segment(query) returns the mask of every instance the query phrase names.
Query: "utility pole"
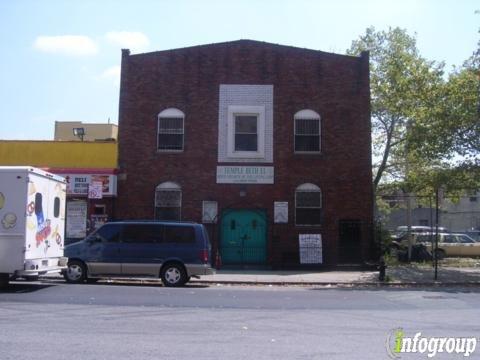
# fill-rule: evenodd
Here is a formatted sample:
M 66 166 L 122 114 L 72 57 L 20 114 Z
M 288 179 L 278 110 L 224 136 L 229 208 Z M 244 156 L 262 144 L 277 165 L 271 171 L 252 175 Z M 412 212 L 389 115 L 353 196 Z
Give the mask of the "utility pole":
M 406 126 L 406 131 L 405 154 L 405 161 L 406 159 L 405 168 L 405 178 L 407 185 L 407 228 L 408 250 L 408 261 L 411 261 L 413 240 L 411 232 L 412 220 L 412 211 L 411 196 L 409 180 L 410 158 L 409 160 L 410 151 L 409 140 L 410 126 L 411 128 L 410 120 L 408 120 Z
M 437 281 L 438 277 L 438 241 L 439 233 L 438 235 L 439 219 L 439 188 L 437 185 L 436 192 L 436 213 L 435 234 L 435 247 L 433 256 L 434 262 L 434 269 L 435 267 L 434 276 L 434 280 Z
M 412 212 L 411 205 L 411 193 L 407 193 L 407 229 L 408 249 L 408 261 L 411 261 L 412 252 L 412 248 L 413 244 L 411 231 L 412 221 L 411 210 Z

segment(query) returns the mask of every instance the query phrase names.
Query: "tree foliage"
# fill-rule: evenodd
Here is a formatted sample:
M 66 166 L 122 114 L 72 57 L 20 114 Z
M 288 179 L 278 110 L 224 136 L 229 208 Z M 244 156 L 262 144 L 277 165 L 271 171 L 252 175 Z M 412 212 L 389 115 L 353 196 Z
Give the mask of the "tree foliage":
M 415 124 L 415 128 L 410 135 L 416 151 L 422 156 L 431 160 L 449 160 L 461 167 L 480 165 L 480 119 L 479 84 L 480 74 L 478 66 L 479 62 L 478 52 L 464 63 L 462 67 L 456 69 L 449 77 L 441 92 L 441 101 L 437 112 L 421 117 Z
M 436 187 L 442 186 L 452 193 L 458 193 L 464 189 L 480 188 L 480 41 L 475 52 L 462 66 L 457 68 L 445 79 L 443 75 L 443 64 L 429 61 L 421 57 L 416 46 L 416 38 L 400 28 L 391 28 L 387 31 L 376 31 L 372 26 L 357 40 L 352 43 L 349 54 L 356 55 L 365 50 L 370 51 L 370 71 L 374 173 L 374 188 L 400 188 L 405 191 L 421 194 L 432 193 Z
M 460 67 L 454 69 L 438 94 L 440 100 L 434 111 L 427 112 L 418 117 L 409 135 L 409 141 L 412 145 L 411 150 L 417 158 L 421 158 L 425 165 L 414 172 L 414 178 L 410 180 L 416 183 L 416 187 L 429 188 L 443 186 L 450 194 L 457 195 L 464 189 L 480 189 L 480 42 L 479 40 L 477 49 L 467 61 Z
M 392 181 L 403 179 L 414 159 L 410 150 L 412 138 L 408 135 L 415 127 L 415 123 L 419 117 L 426 118 L 433 112 L 437 111 L 443 82 L 443 64 L 437 64 L 421 57 L 416 46 L 416 38 L 407 34 L 405 30 L 398 28 L 391 28 L 387 31 L 377 31 L 371 26 L 359 39 L 353 42 L 347 53 L 357 56 L 361 51 L 368 50 L 370 54 L 370 74 L 372 125 L 374 168 L 374 190 L 385 179 Z

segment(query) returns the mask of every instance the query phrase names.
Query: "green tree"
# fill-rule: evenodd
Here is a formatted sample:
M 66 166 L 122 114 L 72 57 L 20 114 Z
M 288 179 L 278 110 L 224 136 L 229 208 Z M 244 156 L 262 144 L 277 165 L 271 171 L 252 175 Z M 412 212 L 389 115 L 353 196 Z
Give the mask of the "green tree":
M 410 135 L 417 152 L 426 159 L 435 160 L 448 160 L 462 167 L 466 165 L 480 165 L 480 126 L 479 79 L 478 60 L 477 56 L 473 56 L 460 68 L 456 69 L 450 76 L 441 93 L 441 101 L 436 113 L 419 118 L 415 125 L 415 130 Z
M 408 136 L 414 127 L 418 117 L 427 118 L 438 109 L 443 81 L 443 65 L 428 61 L 420 56 L 416 44 L 416 38 L 400 28 L 391 28 L 387 31 L 376 31 L 374 27 L 370 27 L 358 40 L 353 41 L 351 46 L 347 53 L 353 55 L 357 55 L 362 51 L 368 50 L 370 54 L 370 72 L 373 152 L 374 162 L 374 191 L 382 181 L 404 180 L 411 166 L 416 161 L 415 152 L 410 151 L 412 138 Z
M 472 55 L 461 67 L 455 68 L 438 94 L 440 101 L 433 111 L 418 114 L 412 130 L 409 134 L 409 141 L 412 145 L 411 151 L 428 166 L 416 170 L 415 179 L 416 187 L 422 184 L 426 187 L 444 186 L 450 193 L 459 194 L 464 189 L 480 189 L 480 40 L 477 47 Z

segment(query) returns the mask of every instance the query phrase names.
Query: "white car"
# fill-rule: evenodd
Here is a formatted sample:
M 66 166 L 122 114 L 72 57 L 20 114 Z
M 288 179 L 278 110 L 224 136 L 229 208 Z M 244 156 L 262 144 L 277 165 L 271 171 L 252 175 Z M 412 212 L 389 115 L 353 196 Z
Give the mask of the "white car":
M 461 256 L 472 257 L 480 256 L 480 242 L 477 242 L 467 235 L 458 233 L 439 233 L 438 246 L 438 258 L 441 259 L 446 256 L 461 257 Z M 428 250 L 432 250 L 432 241 L 435 245 L 435 233 L 414 234 L 414 243 L 420 243 L 425 244 Z

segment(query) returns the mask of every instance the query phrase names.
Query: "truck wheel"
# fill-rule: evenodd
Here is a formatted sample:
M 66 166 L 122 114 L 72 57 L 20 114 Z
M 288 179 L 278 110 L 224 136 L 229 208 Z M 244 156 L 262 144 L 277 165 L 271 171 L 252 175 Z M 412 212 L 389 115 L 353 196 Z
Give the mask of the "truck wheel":
M 168 287 L 176 287 L 183 286 L 187 281 L 187 277 L 186 272 L 182 264 L 175 263 L 171 263 L 164 266 L 161 271 L 161 279 L 164 285 Z
M 86 277 L 86 267 L 84 263 L 80 261 L 76 260 L 73 260 L 68 262 L 67 270 L 65 271 L 64 276 L 65 280 L 70 283 L 82 283 L 85 281 Z

